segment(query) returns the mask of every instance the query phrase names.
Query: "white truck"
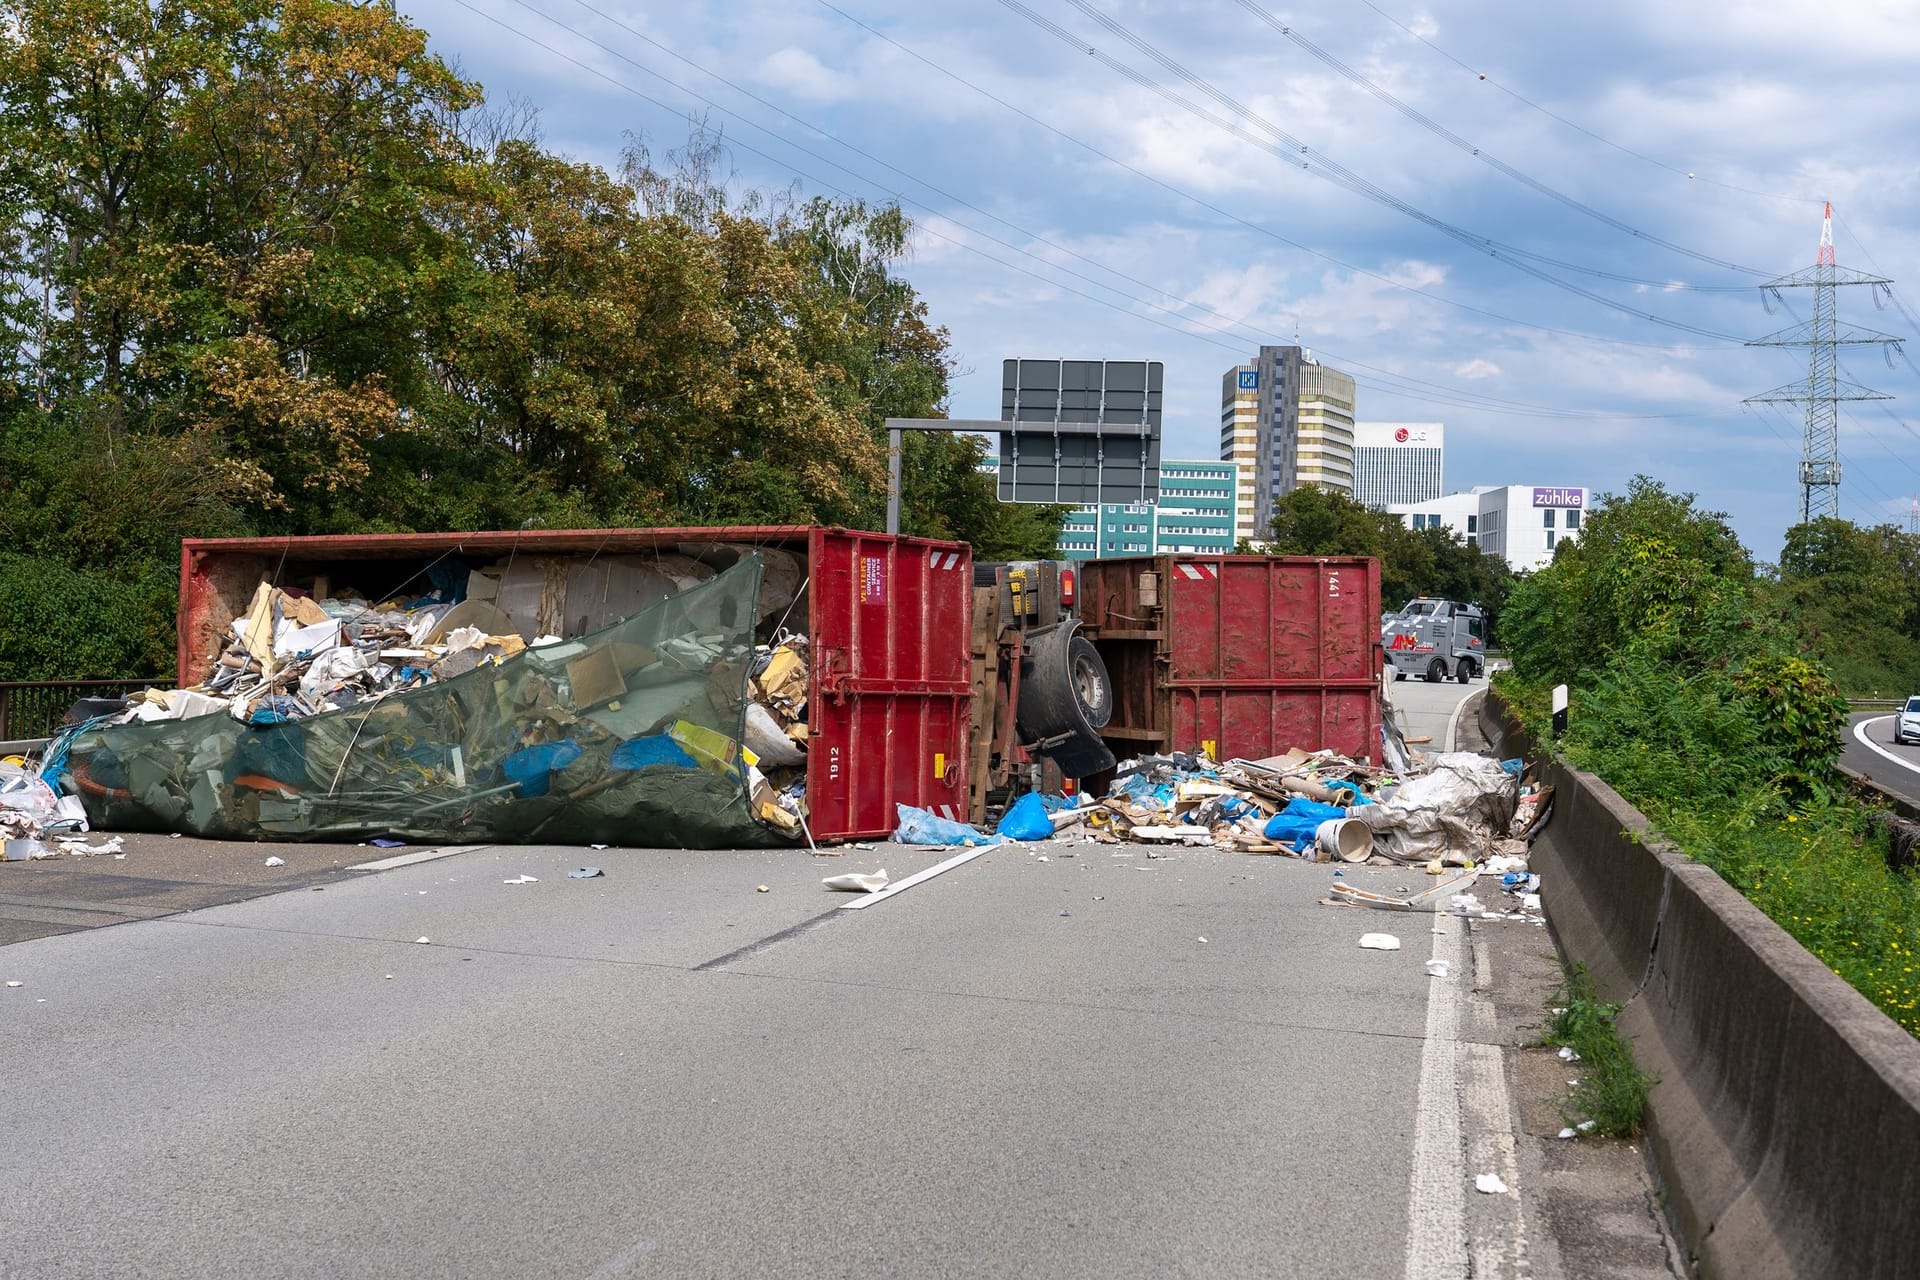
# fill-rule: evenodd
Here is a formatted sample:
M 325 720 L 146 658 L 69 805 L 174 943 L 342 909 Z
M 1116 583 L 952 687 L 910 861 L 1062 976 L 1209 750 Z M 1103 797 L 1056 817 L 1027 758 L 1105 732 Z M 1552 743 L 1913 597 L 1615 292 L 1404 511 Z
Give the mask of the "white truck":
M 1422 597 L 1410 601 L 1396 614 L 1383 617 L 1382 642 L 1386 662 L 1392 667 L 1396 681 L 1416 674 L 1431 682 L 1443 681 L 1450 676 L 1465 684 L 1486 670 L 1487 629 L 1484 612 L 1476 605 Z

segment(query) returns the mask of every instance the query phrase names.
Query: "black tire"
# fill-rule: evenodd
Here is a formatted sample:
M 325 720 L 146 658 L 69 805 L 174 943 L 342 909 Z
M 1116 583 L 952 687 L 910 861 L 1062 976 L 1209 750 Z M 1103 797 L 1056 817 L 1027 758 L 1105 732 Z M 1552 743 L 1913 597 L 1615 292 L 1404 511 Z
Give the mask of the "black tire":
M 1408 678 L 1406 672 L 1395 669 L 1394 678 L 1396 682 L 1405 680 Z
M 1065 625 L 1030 637 L 1016 715 L 1019 727 L 1029 741 L 1071 732 L 1094 733 L 1109 722 L 1114 705 L 1110 677 L 1095 645 Z
M 1096 730 L 1109 724 L 1113 708 L 1112 687 L 1108 672 L 1095 646 L 1083 636 L 1075 634 L 1069 643 L 1067 656 L 1068 678 L 1077 708 L 1086 726 Z
M 1430 683 L 1443 682 L 1447 677 L 1446 665 L 1442 659 L 1434 658 L 1430 664 L 1424 676 L 1425 680 Z
M 1458 665 L 1456 676 L 1458 683 L 1463 684 L 1469 683 L 1477 673 L 1476 666 L 1472 660 L 1463 658 Z

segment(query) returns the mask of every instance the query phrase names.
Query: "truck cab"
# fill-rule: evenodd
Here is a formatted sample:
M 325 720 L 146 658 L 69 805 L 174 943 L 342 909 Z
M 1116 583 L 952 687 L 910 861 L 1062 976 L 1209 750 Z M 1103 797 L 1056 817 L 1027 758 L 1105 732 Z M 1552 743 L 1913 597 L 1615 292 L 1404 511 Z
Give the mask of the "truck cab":
M 1465 684 L 1486 670 L 1487 625 L 1484 613 L 1477 605 L 1422 597 L 1408 602 L 1397 614 L 1389 615 L 1382 623 L 1382 643 L 1385 659 L 1398 680 L 1415 674 L 1434 683 L 1451 677 Z

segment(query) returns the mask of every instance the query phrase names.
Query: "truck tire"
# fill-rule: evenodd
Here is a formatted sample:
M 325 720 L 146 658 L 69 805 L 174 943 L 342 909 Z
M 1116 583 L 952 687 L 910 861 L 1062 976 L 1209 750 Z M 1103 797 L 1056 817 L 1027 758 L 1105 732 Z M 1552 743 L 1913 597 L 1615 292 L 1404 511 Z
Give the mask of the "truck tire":
M 1424 676 L 1425 680 L 1430 683 L 1438 683 L 1447 680 L 1447 672 L 1444 660 L 1435 657 L 1430 664 Z
M 1097 731 L 1109 722 L 1114 707 L 1111 679 L 1095 645 L 1077 633 L 1077 624 L 1068 624 L 1029 636 L 1015 721 L 1025 741 L 1038 741 L 1069 733 L 1083 746 L 1101 751 Z M 1078 746 L 1066 748 L 1080 754 Z
M 1463 658 L 1458 665 L 1456 679 L 1461 684 L 1468 684 L 1477 673 L 1476 665 L 1470 658 Z

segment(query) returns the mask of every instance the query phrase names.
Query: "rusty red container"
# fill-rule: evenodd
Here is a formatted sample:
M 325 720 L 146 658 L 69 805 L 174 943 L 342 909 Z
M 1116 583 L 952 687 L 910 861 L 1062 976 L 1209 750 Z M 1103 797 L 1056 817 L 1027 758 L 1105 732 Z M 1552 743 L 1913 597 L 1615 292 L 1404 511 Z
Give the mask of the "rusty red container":
M 972 552 L 963 544 L 810 526 L 728 527 L 466 532 L 188 540 L 183 543 L 177 657 L 183 686 L 203 679 L 261 580 L 290 585 L 326 573 L 336 584 L 361 577 L 366 593 L 424 591 L 426 566 L 450 556 L 535 556 L 557 561 L 640 554 L 693 544 L 741 543 L 781 548 L 804 558 L 807 575 L 807 616 L 785 624 L 810 640 L 808 795 L 810 827 L 820 842 L 883 837 L 897 828 L 896 801 L 957 818 L 966 816 L 965 763 L 969 722 Z
M 1380 757 L 1380 594 L 1378 561 L 1370 557 L 1284 557 L 1179 554 L 1089 561 L 1080 566 L 1080 607 L 1084 632 L 1097 645 L 1113 684 L 1113 715 L 1101 733 L 1120 757 L 1157 752 L 1205 750 L 1217 760 L 1266 758 L 1296 747 L 1309 751 L 1327 749 L 1377 762 Z

